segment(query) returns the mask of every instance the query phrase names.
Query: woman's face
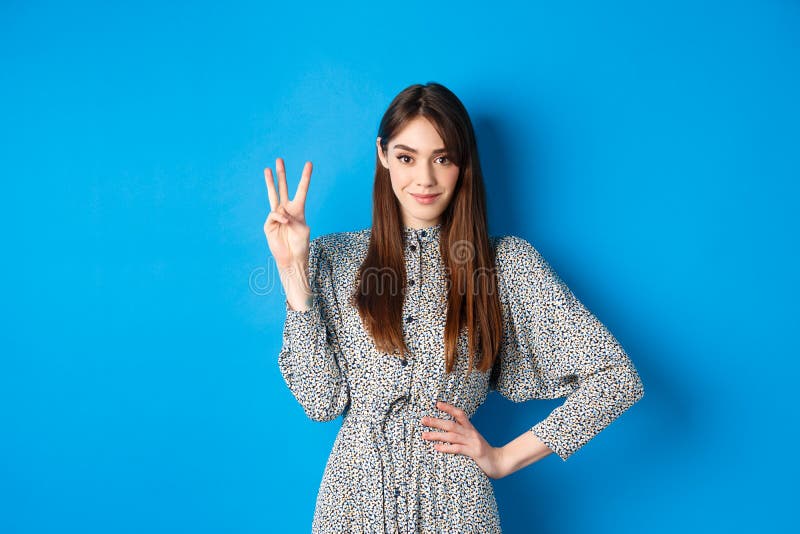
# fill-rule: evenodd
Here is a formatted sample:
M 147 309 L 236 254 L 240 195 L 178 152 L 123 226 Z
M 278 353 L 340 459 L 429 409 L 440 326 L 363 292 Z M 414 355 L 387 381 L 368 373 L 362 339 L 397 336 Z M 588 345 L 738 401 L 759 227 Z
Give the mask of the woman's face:
M 377 137 L 376 144 L 379 157 L 384 167 L 389 170 L 393 190 L 400 203 L 404 226 L 415 228 L 423 228 L 437 224 L 441 221 L 440 217 L 450 202 L 459 174 L 459 168 L 448 158 L 443 141 L 431 123 L 425 117 L 419 116 L 410 122 L 388 142 L 387 154 L 383 154 L 380 144 L 381 138 Z

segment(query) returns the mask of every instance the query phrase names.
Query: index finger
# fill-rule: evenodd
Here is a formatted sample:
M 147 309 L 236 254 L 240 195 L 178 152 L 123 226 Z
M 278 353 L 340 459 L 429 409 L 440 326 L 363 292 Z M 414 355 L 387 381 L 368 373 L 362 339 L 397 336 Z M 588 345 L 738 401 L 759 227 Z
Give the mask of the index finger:
M 470 421 L 466 416 L 465 412 L 461 409 L 457 407 L 441 400 L 437 402 L 437 407 L 442 410 L 454 417 L 455 421 L 461 424 L 466 424 Z

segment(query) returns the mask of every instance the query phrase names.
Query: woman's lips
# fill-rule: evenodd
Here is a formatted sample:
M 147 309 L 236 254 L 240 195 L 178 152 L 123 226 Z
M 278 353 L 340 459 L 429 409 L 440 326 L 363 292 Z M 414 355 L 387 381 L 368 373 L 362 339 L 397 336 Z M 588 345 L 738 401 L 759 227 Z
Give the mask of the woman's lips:
M 429 204 L 435 201 L 437 197 L 441 194 L 423 195 L 412 194 L 413 197 L 419 202 L 423 204 Z

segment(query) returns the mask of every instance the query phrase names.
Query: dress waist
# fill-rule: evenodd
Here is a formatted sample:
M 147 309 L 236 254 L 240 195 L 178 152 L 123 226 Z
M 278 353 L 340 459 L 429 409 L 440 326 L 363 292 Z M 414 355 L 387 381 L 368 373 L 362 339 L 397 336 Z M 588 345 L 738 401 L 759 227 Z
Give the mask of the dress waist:
M 447 414 L 435 406 L 436 400 L 423 398 L 409 394 L 405 394 L 392 399 L 384 399 L 380 401 L 364 402 L 358 402 L 351 404 L 343 419 L 354 422 L 375 423 L 384 421 L 390 416 L 394 415 L 419 420 L 423 417 L 448 418 Z

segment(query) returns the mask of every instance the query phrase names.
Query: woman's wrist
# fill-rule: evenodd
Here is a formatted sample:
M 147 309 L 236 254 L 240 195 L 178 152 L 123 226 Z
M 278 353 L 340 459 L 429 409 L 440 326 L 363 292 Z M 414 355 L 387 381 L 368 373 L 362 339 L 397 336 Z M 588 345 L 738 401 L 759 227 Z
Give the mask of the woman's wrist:
M 553 452 L 532 432 L 528 430 L 510 442 L 499 448 L 498 455 L 498 467 L 503 476 L 507 476 L 547 456 Z
M 293 310 L 300 311 L 307 311 L 313 304 L 313 293 L 311 290 L 307 274 L 307 262 L 301 261 L 296 261 L 284 266 L 278 266 L 279 274 L 289 307 Z

